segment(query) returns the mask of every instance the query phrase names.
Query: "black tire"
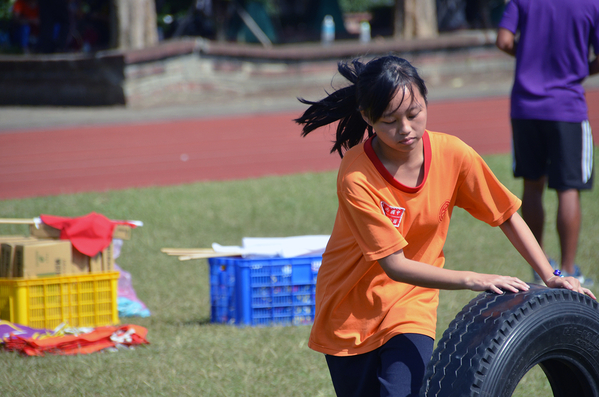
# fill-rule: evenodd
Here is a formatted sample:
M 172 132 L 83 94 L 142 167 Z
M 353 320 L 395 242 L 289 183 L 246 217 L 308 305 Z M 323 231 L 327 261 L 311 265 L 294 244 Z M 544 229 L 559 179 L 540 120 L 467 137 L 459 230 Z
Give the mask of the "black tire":
M 555 397 L 599 397 L 599 309 L 597 301 L 585 295 L 563 289 L 551 289 L 530 283 L 530 291 L 499 295 L 488 292 L 479 295 L 466 305 L 451 323 L 439 342 L 427 367 L 420 396 L 431 397 L 469 396 L 488 397 L 506 397 L 511 396 L 522 377 L 532 368 L 538 364 L 546 374 Z

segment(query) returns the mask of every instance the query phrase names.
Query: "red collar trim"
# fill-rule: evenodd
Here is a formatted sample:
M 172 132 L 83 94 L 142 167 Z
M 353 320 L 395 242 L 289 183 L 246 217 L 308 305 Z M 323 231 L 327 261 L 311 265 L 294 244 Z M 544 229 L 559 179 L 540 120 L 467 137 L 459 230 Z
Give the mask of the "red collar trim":
M 384 166 L 376 154 L 372 146 L 372 140 L 377 135 L 374 135 L 367 140 L 364 144 L 364 149 L 366 154 L 382 177 L 393 186 L 407 193 L 416 193 L 423 187 L 427 179 L 429 173 L 431 161 L 431 150 L 430 139 L 427 131 L 425 131 L 422 138 L 423 139 L 424 153 L 424 176 L 420 185 L 415 187 L 410 187 L 403 184 L 396 180 Z

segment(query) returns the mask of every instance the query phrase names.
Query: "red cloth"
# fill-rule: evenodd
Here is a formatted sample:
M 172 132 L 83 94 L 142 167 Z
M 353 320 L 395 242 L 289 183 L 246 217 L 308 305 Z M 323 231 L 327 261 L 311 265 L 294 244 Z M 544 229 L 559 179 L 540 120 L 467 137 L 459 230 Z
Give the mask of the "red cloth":
M 125 224 L 134 227 L 136 226 L 127 222 L 113 221 L 98 213 L 92 212 L 90 214 L 80 217 L 73 218 L 48 215 L 40 215 L 42 222 L 61 231 L 60 238 L 70 240 L 73 246 L 80 252 L 89 256 L 94 256 L 110 245 L 112 239 L 114 228 L 117 224 Z
M 14 3 L 12 11 L 15 16 L 22 16 L 26 19 L 31 20 L 37 20 L 39 17 L 39 8 L 37 4 L 38 3 L 34 3 L 22 0 L 18 0 Z
M 140 345 L 149 343 L 146 339 L 147 329 L 141 326 L 135 325 L 124 325 L 122 326 L 112 326 L 98 327 L 92 332 L 80 335 L 71 335 L 41 338 L 41 339 L 16 336 L 9 337 L 5 342 L 5 349 L 9 351 L 17 351 L 30 356 L 43 356 L 47 354 L 69 355 L 84 354 L 88 354 L 102 350 L 111 347 L 116 347 L 118 344 L 128 346 Z

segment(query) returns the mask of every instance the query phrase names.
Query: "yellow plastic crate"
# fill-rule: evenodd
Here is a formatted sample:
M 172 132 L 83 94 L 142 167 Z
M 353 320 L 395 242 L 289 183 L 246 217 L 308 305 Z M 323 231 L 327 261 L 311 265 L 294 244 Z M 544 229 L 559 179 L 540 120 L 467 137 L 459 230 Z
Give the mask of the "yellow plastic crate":
M 73 327 L 94 327 L 108 325 L 114 325 L 119 324 L 117 300 L 119 272 L 105 272 L 80 275 L 70 275 L 32 279 L 25 279 L 21 278 L 13 279 L 0 278 L 0 319 L 35 328 L 53 329 L 64 322 Z

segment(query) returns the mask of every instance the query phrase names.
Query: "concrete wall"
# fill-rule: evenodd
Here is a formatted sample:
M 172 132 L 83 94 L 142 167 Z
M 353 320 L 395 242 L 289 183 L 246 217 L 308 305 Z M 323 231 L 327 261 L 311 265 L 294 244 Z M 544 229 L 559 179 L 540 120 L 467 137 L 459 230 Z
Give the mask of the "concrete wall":
M 126 102 L 122 88 L 124 81 L 124 58 L 120 55 L 111 55 L 98 58 L 75 55 L 53 56 L 26 57 L 10 56 L 0 57 L 0 105 L 45 105 L 68 106 L 78 105 L 93 106 L 117 104 L 122 104 Z
M 512 73 L 513 61 L 500 54 L 492 45 L 495 36 L 484 33 L 466 33 L 461 35 L 425 40 L 374 42 L 365 47 L 359 43 L 343 42 L 324 48 L 317 43 L 310 45 L 294 45 L 266 48 L 256 45 L 243 45 L 208 42 L 201 39 L 189 39 L 164 43 L 152 48 L 127 52 L 107 51 L 89 55 L 79 54 L 9 56 L 0 57 L 0 105 L 100 106 L 121 105 L 141 107 L 183 103 L 201 100 L 209 100 L 215 96 L 241 96 L 246 97 L 267 92 L 274 93 L 298 86 L 330 87 L 334 82 L 337 62 L 342 59 L 351 59 L 364 54 L 371 56 L 395 52 L 407 58 L 416 65 L 429 86 L 466 74 L 474 78 L 478 76 L 489 78 L 494 73 Z

